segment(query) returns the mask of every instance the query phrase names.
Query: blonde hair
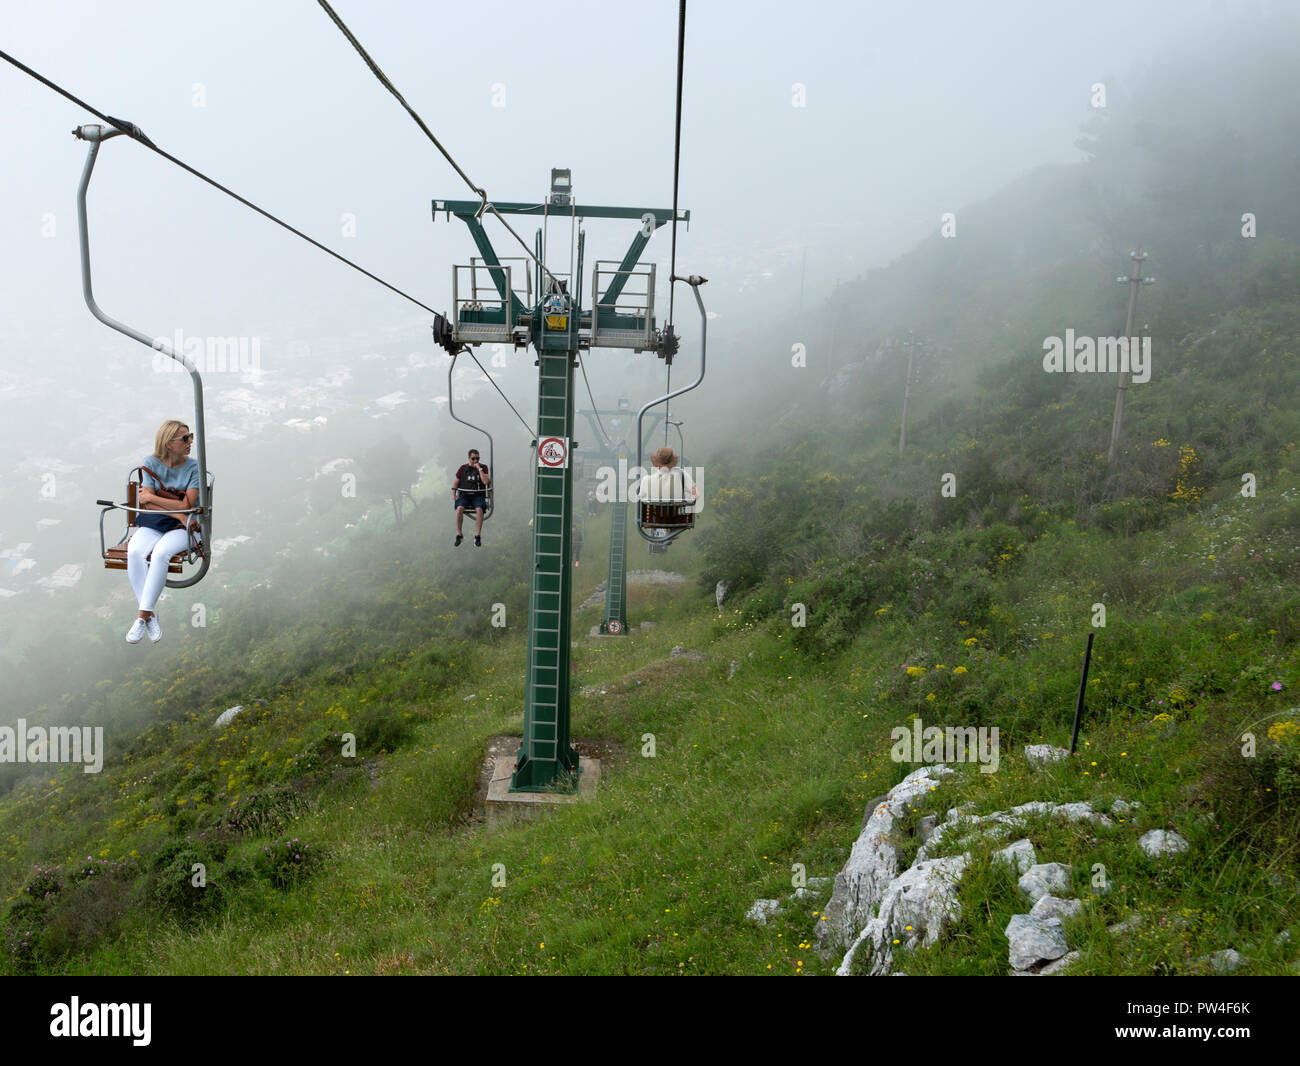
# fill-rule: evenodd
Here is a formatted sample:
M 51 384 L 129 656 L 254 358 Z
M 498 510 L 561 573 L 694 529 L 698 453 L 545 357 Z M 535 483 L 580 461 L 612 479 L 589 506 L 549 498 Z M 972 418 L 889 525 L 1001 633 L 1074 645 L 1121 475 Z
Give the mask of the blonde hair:
M 180 430 L 188 430 L 187 424 L 178 420 L 172 419 L 164 422 L 156 432 L 153 456 L 161 461 L 166 461 L 167 446 Z
M 654 452 L 651 458 L 652 464 L 658 467 L 670 469 L 677 464 L 677 457 L 671 447 L 667 446 L 662 446 Z

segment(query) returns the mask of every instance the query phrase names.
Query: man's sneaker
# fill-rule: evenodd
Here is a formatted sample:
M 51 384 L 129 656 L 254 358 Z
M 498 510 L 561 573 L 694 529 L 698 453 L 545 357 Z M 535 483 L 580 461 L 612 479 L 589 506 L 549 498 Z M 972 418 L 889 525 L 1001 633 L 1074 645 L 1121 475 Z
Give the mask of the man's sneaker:
M 144 619 L 137 617 L 133 623 L 126 636 L 126 641 L 131 644 L 136 644 L 142 639 L 146 631 L 146 624 Z
M 481 535 L 475 535 L 474 541 L 476 547 L 482 547 Z
M 460 546 L 463 540 L 463 534 L 458 533 L 455 538 L 454 546 Z
M 146 621 L 146 627 L 150 640 L 156 643 L 161 639 L 161 631 L 156 614 L 151 614 Z

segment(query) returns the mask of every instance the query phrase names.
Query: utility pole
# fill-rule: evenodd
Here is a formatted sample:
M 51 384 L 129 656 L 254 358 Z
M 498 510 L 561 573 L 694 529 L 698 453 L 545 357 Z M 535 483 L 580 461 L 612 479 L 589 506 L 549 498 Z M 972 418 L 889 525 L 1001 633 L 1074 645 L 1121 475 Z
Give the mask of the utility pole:
M 571 552 L 574 426 L 573 378 L 579 351 L 602 347 L 652 351 L 669 360 L 677 348 L 672 330 L 654 328 L 655 266 L 639 264 L 639 258 L 655 229 L 673 221 L 673 209 L 582 206 L 574 202 L 569 170 L 552 170 L 551 194 L 544 204 L 499 202 L 489 205 L 494 215 L 528 215 L 543 222 L 537 238 L 537 294 L 524 285 L 534 264 L 513 267 L 499 259 L 483 226 L 484 204 L 480 201 L 433 200 L 433 214 L 455 215 L 467 225 L 482 258 L 453 268 L 451 317 L 435 316 L 434 339 L 452 355 L 468 345 L 506 343 L 519 347 L 534 346 L 539 370 L 531 567 L 523 736 L 511 779 L 510 792 L 575 791 L 580 763 L 571 742 L 570 707 Z M 586 218 L 626 219 L 639 226 L 621 263 L 596 261 L 592 276 L 591 305 L 583 307 L 582 278 L 585 233 L 577 229 L 577 242 L 569 241 L 570 270 L 559 278 L 543 265 L 542 234 L 551 215 L 576 227 Z M 680 211 L 676 218 L 689 222 L 689 211 Z
M 899 453 L 901 458 L 904 451 L 908 405 L 913 374 L 913 365 L 915 342 L 913 334 L 909 329 L 907 344 L 908 350 L 908 360 L 903 403 L 902 418 L 899 441 Z
M 1154 284 L 1155 277 L 1142 277 L 1141 266 L 1148 256 L 1140 251 L 1130 253 L 1131 265 L 1130 274 L 1116 278 L 1117 283 L 1128 283 L 1130 287 L 1129 300 L 1125 332 L 1126 342 L 1131 357 L 1134 342 L 1133 325 L 1139 284 Z M 1128 375 L 1121 372 L 1119 376 L 1107 462 L 1109 467 L 1113 467 L 1117 457 L 1123 425 L 1125 394 L 1128 384 Z

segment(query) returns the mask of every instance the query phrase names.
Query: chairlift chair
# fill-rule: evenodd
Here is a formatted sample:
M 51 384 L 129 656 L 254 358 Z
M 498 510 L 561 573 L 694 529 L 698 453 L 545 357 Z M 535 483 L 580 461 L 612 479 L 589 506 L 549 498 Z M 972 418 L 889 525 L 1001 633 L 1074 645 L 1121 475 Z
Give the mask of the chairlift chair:
M 485 505 L 483 518 L 485 522 L 493 514 L 495 490 L 497 474 L 494 458 L 494 445 L 492 435 L 485 430 L 456 415 L 454 408 L 454 397 L 452 379 L 458 354 L 452 354 L 448 377 L 448 412 L 451 418 L 457 422 L 481 433 L 487 438 L 488 444 L 489 460 L 487 467 L 491 482 L 484 486 Z M 457 493 L 464 492 L 463 488 L 458 488 Z M 480 495 L 476 492 L 472 495 Z
M 192 533 L 189 548 L 168 561 L 168 575 L 183 575 L 185 564 L 198 563 L 197 571 L 179 578 L 168 576 L 166 586 L 173 589 L 189 587 L 198 583 L 207 572 L 211 561 L 211 492 L 214 479 L 206 464 L 205 424 L 201 374 L 189 358 L 176 352 L 163 340 L 155 340 L 143 333 L 114 319 L 101 310 L 94 299 L 89 254 L 87 192 L 100 145 L 107 140 L 123 134 L 125 129 L 89 124 L 73 129 L 74 136 L 90 143 L 78 190 L 77 200 L 81 263 L 84 299 L 94 317 L 111 328 L 181 364 L 189 372 L 193 386 L 195 417 L 193 425 L 196 459 L 199 475 L 199 496 L 196 508 L 172 513 L 198 516 L 200 527 L 196 538 Z M 107 569 L 126 569 L 127 543 L 137 524 L 139 483 L 137 469 L 127 476 L 126 503 L 117 504 L 109 500 L 99 500 L 101 556 Z M 126 533 L 116 544 L 110 547 L 105 543 L 104 518 L 114 508 L 127 512 Z M 132 135 L 143 139 L 143 133 L 131 125 Z
M 672 540 L 694 527 L 696 500 L 682 500 L 673 501 L 638 501 L 636 525 L 639 535 L 653 546 L 660 545 L 665 549 Z M 637 420 L 637 469 L 643 469 L 645 435 L 643 425 L 646 414 L 651 409 L 697 387 L 703 381 L 706 367 L 707 316 L 699 289 L 708 280 L 696 274 L 685 279 L 694 293 L 701 316 L 701 362 L 699 376 L 690 384 L 650 401 L 639 410 Z M 652 530 L 666 532 L 657 536 Z M 683 478 L 683 496 L 685 491 Z
M 125 492 L 126 503 L 118 504 L 110 500 L 96 500 L 101 509 L 99 527 L 101 555 L 107 570 L 126 570 L 129 541 L 137 526 L 137 515 L 143 512 L 154 514 L 163 513 L 138 507 L 138 493 L 144 477 L 137 466 L 128 473 Z M 191 530 L 189 544 L 186 551 L 173 555 L 168 564 L 168 575 L 184 574 L 184 566 L 200 562 L 206 571 L 208 550 L 204 541 Z M 123 536 L 112 546 L 107 545 L 104 524 L 106 515 L 114 509 L 126 512 L 126 527 Z M 180 588 L 197 582 L 202 573 L 187 581 L 167 581 L 167 587 Z M 167 513 L 178 516 L 202 513 L 200 507 Z M 209 473 L 207 482 L 209 502 L 215 477 Z

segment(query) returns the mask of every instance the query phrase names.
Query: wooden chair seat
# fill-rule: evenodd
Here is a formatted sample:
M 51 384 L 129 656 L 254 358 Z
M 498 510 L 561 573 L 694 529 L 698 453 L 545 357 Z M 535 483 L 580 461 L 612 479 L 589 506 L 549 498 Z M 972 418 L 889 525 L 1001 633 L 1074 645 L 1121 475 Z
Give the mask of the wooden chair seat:
M 104 551 L 105 568 L 112 570 L 124 570 L 128 569 L 127 554 L 130 534 L 138 527 L 135 512 L 127 511 L 127 533 L 122 541 Z M 186 553 L 182 552 L 172 556 L 168 566 L 168 574 L 183 574 L 183 563 Z M 127 507 L 137 507 L 138 484 L 128 479 L 127 490 Z M 152 552 L 146 559 L 152 560 Z
M 124 544 L 111 547 L 107 549 L 105 560 L 105 569 L 116 570 L 127 570 L 127 546 Z M 184 553 L 173 555 L 168 566 L 168 573 L 173 574 L 181 574 L 183 570 L 182 563 L 184 559 Z M 151 554 L 147 558 L 151 559 Z
M 682 501 L 680 502 L 641 502 L 641 526 L 646 527 L 687 530 L 695 526 L 694 502 Z

